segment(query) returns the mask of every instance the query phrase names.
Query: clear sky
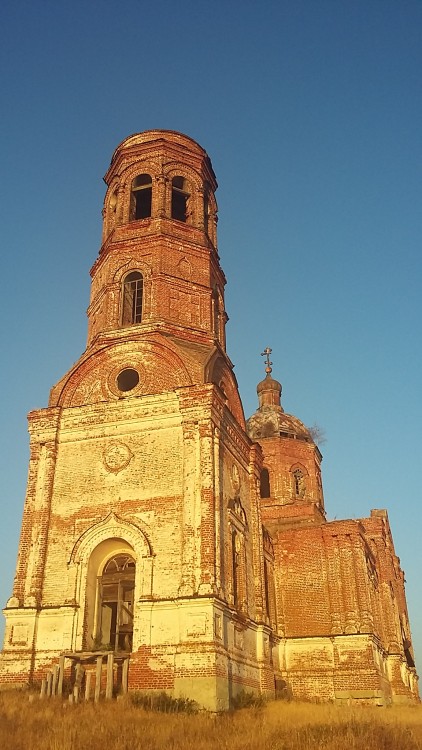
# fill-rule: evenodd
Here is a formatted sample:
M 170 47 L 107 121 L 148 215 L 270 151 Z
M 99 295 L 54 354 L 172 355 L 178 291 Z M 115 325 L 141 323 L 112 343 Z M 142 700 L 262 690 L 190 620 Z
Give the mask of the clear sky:
M 256 383 L 264 376 L 262 350 L 272 346 L 273 375 L 283 383 L 283 406 L 309 425 L 318 423 L 326 433 L 323 468 L 326 507 L 329 519 L 367 516 L 372 508 L 388 508 L 397 553 L 406 572 L 408 604 L 419 669 L 422 665 L 421 356 L 422 1 L 418 0 L 183 0 L 88 0 L 5 0 L 1 13 L 0 62 L 3 112 L 0 121 L 2 275 L 1 460 L 0 602 L 10 597 L 27 475 L 28 447 L 26 412 L 46 405 L 50 389 L 85 349 L 90 267 L 99 251 L 105 173 L 116 145 L 131 133 L 156 128 L 180 130 L 197 140 L 209 152 L 219 183 L 219 251 L 227 278 L 228 352 L 234 364 L 247 417 L 256 409 Z

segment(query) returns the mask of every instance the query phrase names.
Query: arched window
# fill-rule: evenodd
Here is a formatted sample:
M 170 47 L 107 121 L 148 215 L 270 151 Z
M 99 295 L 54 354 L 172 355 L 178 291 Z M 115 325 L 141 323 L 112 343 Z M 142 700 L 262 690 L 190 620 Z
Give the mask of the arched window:
M 235 606 L 239 606 L 240 585 L 241 561 L 241 545 L 240 538 L 237 532 L 233 529 L 232 534 L 232 576 L 233 598 L 233 602 Z
M 306 488 L 305 475 L 301 469 L 298 468 L 293 471 L 293 487 L 294 495 L 298 497 L 304 497 L 305 495 Z
M 117 203 L 117 188 L 112 194 L 110 198 L 109 203 L 110 213 L 114 214 L 116 213 Z
M 267 468 L 263 468 L 261 472 L 260 479 L 260 498 L 268 498 L 271 496 L 270 489 L 270 483 L 269 472 Z
M 171 218 L 187 223 L 190 217 L 190 189 L 189 184 L 185 178 L 181 176 L 175 176 L 172 180 Z
M 239 497 L 235 497 L 230 500 L 228 504 L 229 523 L 230 533 L 230 557 L 228 557 L 229 585 L 229 591 L 231 595 L 231 600 L 233 604 L 239 611 L 246 612 L 248 608 L 247 587 L 246 545 L 247 521 L 246 514 L 244 510 Z
M 227 405 L 228 403 L 228 399 L 226 389 L 226 384 L 224 380 L 225 379 L 221 379 L 219 383 L 219 387 L 224 397 L 224 400 Z
M 205 190 L 204 195 L 204 229 L 207 234 L 209 234 L 209 227 L 210 211 L 209 198 L 207 190 Z
M 124 553 L 116 555 L 107 562 L 101 575 L 98 579 L 98 601 L 99 599 L 97 634 L 101 645 L 106 646 L 116 651 L 132 651 L 135 574 L 135 560 L 129 555 Z
M 214 335 L 217 339 L 219 336 L 219 323 L 220 319 L 219 300 L 218 292 L 215 288 L 212 293 L 212 309 L 213 319 Z
M 125 277 L 123 285 L 122 320 L 122 325 L 130 325 L 140 323 L 142 319 L 143 289 L 143 275 L 139 272 L 131 272 Z
M 272 539 L 268 531 L 262 526 L 263 537 L 264 559 L 264 605 L 266 614 L 272 627 L 276 627 L 276 602 L 275 587 L 274 564 L 274 549 Z
M 264 561 L 264 605 L 267 616 L 270 620 L 270 576 L 269 563 L 265 558 Z
M 132 221 L 147 218 L 151 216 L 152 195 L 152 177 L 148 174 L 140 174 L 132 180 L 130 210 L 130 221 Z

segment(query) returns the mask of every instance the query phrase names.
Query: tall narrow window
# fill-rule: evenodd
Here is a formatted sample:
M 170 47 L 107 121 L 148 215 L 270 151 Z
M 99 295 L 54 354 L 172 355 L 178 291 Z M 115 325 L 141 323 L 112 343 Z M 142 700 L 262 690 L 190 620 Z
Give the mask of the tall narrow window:
M 276 624 L 276 604 L 275 591 L 274 568 L 273 564 L 269 560 L 264 558 L 264 584 L 265 606 L 265 611 L 271 624 L 274 628 Z
M 264 468 L 261 472 L 260 479 L 260 498 L 268 498 L 271 496 L 270 491 L 270 482 L 269 473 L 268 469 Z
M 172 179 L 172 192 L 171 213 L 171 217 L 183 222 L 188 222 L 190 215 L 189 205 L 190 201 L 190 191 L 188 182 L 182 176 L 177 176 Z
M 122 325 L 128 325 L 140 323 L 142 319 L 143 289 L 143 275 L 139 272 L 132 272 L 125 277 L 123 287 L 122 321 Z
M 220 316 L 219 303 L 219 299 L 218 294 L 215 288 L 212 293 L 212 309 L 213 317 L 214 335 L 217 339 L 219 335 L 219 320 Z
M 264 600 L 265 598 L 264 604 L 266 613 L 268 618 L 270 618 L 270 599 L 269 576 L 269 565 L 268 561 L 264 557 Z
M 117 203 L 117 190 L 115 190 L 111 196 L 109 202 L 110 213 L 114 214 L 116 213 Z
M 306 486 L 304 473 L 299 469 L 295 469 L 293 472 L 293 486 L 294 494 L 299 497 L 305 497 Z
M 228 509 L 231 547 L 230 552 L 230 558 L 228 558 L 228 569 L 231 574 L 231 583 L 230 592 L 233 605 L 241 612 L 247 612 L 248 608 L 247 585 L 246 544 L 246 535 L 248 526 L 247 521 L 246 514 L 243 508 L 239 497 L 233 497 L 228 504 Z M 239 482 L 239 476 L 237 471 L 231 474 L 237 485 Z M 237 481 L 235 479 L 237 472 Z
M 204 195 L 204 229 L 207 234 L 210 235 L 209 227 L 210 219 L 210 205 L 208 192 L 209 191 L 205 190 Z
M 275 589 L 274 566 L 274 549 L 272 539 L 269 533 L 265 527 L 262 527 L 264 555 L 264 590 L 263 592 L 265 601 L 264 602 L 265 611 L 271 626 L 275 627 L 276 623 L 276 602 Z
M 241 549 L 240 540 L 237 533 L 233 529 L 232 534 L 232 574 L 233 596 L 233 601 L 235 606 L 239 606 L 239 595 L 240 593 L 239 588 L 240 566 L 240 553 Z
M 130 210 L 130 221 L 132 221 L 147 218 L 151 216 L 152 195 L 152 177 L 148 174 L 141 174 L 134 178 L 132 182 Z

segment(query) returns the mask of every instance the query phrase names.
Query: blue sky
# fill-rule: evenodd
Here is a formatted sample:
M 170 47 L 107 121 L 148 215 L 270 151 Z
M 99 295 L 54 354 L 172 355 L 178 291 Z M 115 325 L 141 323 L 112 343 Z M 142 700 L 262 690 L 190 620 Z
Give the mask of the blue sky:
M 227 280 L 228 342 L 247 417 L 256 409 L 256 385 L 264 373 L 260 351 L 271 345 L 274 376 L 283 382 L 283 405 L 307 424 L 318 423 L 325 431 L 323 474 L 328 518 L 355 518 L 368 515 L 371 508 L 387 507 L 397 550 L 406 573 L 408 602 L 417 658 L 422 665 L 421 534 L 421 333 L 422 3 L 417 0 L 322 0 L 145 2 L 141 0 L 73 2 L 5 0 L 0 31 L 0 61 L 3 113 L 0 123 L 1 164 L 3 365 L 0 371 L 2 402 L 1 460 L 0 599 L 4 604 L 11 591 L 27 474 L 28 448 L 26 412 L 47 405 L 49 389 L 70 367 L 85 348 L 90 269 L 100 246 L 103 177 L 116 145 L 129 134 L 151 128 L 177 129 L 193 137 L 209 152 L 219 183 L 219 249 Z

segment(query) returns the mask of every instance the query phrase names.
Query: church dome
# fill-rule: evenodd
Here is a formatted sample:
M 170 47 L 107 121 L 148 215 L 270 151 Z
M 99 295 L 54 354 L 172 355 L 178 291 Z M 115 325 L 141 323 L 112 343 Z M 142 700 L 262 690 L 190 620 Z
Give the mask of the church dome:
M 281 405 L 281 395 L 282 387 L 280 383 L 271 376 L 272 369 L 269 357 L 271 351 L 268 347 L 263 354 L 267 354 L 266 371 L 267 375 L 257 386 L 257 391 L 259 402 L 258 410 L 247 420 L 247 431 L 250 438 L 255 441 L 263 438 L 279 436 L 302 440 L 308 442 L 313 442 L 312 437 L 307 427 L 295 416 L 285 413 Z
M 249 437 L 253 440 L 258 440 L 262 438 L 279 436 L 292 438 L 302 440 L 308 442 L 312 442 L 312 438 L 310 433 L 306 426 L 295 416 L 285 413 L 281 407 L 268 405 L 259 408 L 247 421 L 247 430 Z

